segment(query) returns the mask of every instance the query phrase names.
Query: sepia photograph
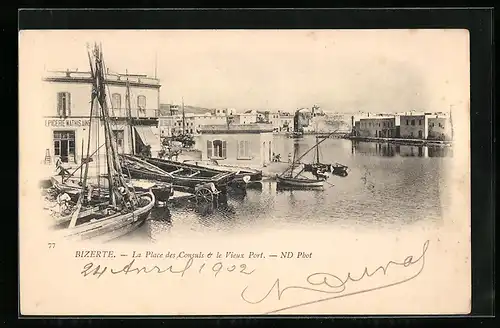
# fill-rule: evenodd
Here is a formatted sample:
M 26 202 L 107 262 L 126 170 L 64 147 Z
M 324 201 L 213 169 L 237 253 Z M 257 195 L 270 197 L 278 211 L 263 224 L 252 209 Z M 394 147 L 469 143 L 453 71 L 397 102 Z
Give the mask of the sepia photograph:
M 32 315 L 196 315 L 325 314 L 469 314 L 471 295 L 470 264 L 470 228 L 469 33 L 460 29 L 393 30 L 24 30 L 19 33 L 20 196 L 19 236 L 21 314 Z

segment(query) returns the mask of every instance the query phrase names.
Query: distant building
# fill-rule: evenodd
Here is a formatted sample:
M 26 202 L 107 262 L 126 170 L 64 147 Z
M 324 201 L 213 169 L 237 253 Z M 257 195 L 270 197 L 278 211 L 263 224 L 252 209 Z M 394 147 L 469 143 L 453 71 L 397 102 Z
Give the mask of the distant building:
M 294 117 L 291 113 L 285 112 L 280 112 L 278 115 L 278 132 L 292 132 L 294 127 Z
M 427 139 L 440 140 L 452 140 L 453 136 L 452 135 L 452 130 L 450 118 L 448 115 L 440 114 L 427 115 L 428 127 L 428 134 Z
M 408 115 L 400 115 L 400 137 L 410 139 L 427 139 L 428 135 L 428 115 L 422 114 L 417 114 L 415 115 L 412 114 Z
M 248 110 L 243 113 L 232 115 L 234 124 L 252 124 L 257 123 L 257 120 L 258 116 L 257 112 L 252 110 Z
M 400 125 L 400 121 L 399 117 L 390 117 L 377 116 L 369 118 L 363 118 L 355 123 L 355 132 L 357 136 L 366 137 L 374 137 L 393 138 L 398 137 L 398 129 Z
M 220 163 L 233 164 L 244 166 L 255 167 L 263 166 L 271 162 L 273 149 L 273 129 L 271 124 L 262 124 L 255 123 L 251 124 L 208 125 L 200 127 L 200 134 L 197 138 L 196 144 L 196 148 L 202 152 L 202 160 L 215 159 Z
M 218 109 L 214 109 L 212 110 L 212 114 L 216 116 L 221 116 L 232 115 L 236 114 L 236 110 L 232 108 L 220 109 L 220 108 Z

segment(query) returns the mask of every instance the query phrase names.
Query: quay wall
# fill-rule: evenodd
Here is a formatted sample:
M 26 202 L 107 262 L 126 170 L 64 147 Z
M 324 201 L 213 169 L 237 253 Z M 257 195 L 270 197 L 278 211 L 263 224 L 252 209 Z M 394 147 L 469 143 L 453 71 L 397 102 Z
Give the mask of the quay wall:
M 348 139 L 356 141 L 375 142 L 384 142 L 403 145 L 420 145 L 418 146 L 435 145 L 448 146 L 452 145 L 452 141 L 434 140 L 420 139 L 398 138 L 390 138 L 370 137 L 350 136 L 346 138 Z

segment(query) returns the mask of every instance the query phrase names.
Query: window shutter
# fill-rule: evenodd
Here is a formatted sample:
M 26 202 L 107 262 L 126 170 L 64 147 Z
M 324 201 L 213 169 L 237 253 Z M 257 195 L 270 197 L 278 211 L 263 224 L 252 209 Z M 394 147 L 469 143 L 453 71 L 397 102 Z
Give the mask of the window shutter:
M 240 151 L 241 153 L 240 141 L 237 141 L 236 144 L 237 148 L 236 146 L 237 150 L 236 148 L 237 156 L 238 158 L 242 158 L 241 157 Z
M 57 114 L 58 116 L 62 116 L 62 112 L 63 104 L 62 102 L 63 98 L 63 93 L 57 93 Z
M 222 141 L 222 158 L 224 158 L 225 159 L 227 154 L 226 147 L 226 141 Z
M 68 91 L 68 93 L 66 93 L 67 105 L 67 109 L 66 116 L 71 116 L 71 95 Z
M 207 158 L 211 158 L 213 153 L 212 152 L 212 142 L 211 140 L 207 140 Z

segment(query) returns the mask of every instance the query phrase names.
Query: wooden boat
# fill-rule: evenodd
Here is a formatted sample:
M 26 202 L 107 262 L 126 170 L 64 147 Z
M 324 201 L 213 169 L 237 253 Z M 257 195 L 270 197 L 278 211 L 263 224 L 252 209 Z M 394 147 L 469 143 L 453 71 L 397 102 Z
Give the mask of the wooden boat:
M 105 72 L 103 64 L 102 51 L 96 44 L 93 53 L 94 61 L 89 53 L 92 81 L 92 87 L 90 107 L 90 119 L 96 119 L 101 120 L 104 130 L 107 171 L 107 202 L 100 204 L 98 209 L 85 213 L 86 207 L 91 204 L 92 192 L 87 182 L 89 164 L 90 160 L 86 160 L 81 183 L 79 196 L 75 208 L 68 225 L 64 225 L 60 232 L 64 238 L 72 240 L 82 240 L 91 239 L 101 241 L 108 241 L 124 235 L 134 230 L 147 219 L 155 203 L 155 195 L 150 191 L 141 193 L 137 193 L 128 186 L 124 177 L 118 156 L 116 144 L 112 132 L 106 98 Z M 92 123 L 89 127 L 86 159 L 90 158 L 90 152 Z M 94 115 L 94 103 L 97 99 L 99 115 Z
M 136 179 L 141 179 L 161 181 L 171 183 L 175 190 L 194 193 L 198 185 L 203 185 L 213 183 L 218 190 L 224 192 L 227 190 L 228 183 L 234 179 L 234 173 L 230 172 L 211 170 L 192 165 L 155 158 L 146 158 L 142 159 L 136 156 L 124 154 L 120 156 L 124 169 L 124 173 L 130 177 Z
M 323 188 L 324 183 L 326 179 L 324 175 L 314 172 L 315 178 L 311 178 L 301 175 L 305 172 L 305 165 L 300 164 L 300 160 L 312 150 L 317 148 L 323 140 L 318 142 L 312 147 L 303 154 L 301 156 L 297 156 L 297 147 L 295 149 L 291 165 L 282 173 L 280 175 L 276 175 L 277 188 L 279 189 L 285 187 L 292 189 L 300 189 Z M 296 173 L 293 171 L 297 168 L 301 169 Z
M 156 200 L 167 202 L 174 192 L 172 184 L 159 181 L 155 181 L 136 179 L 127 179 L 126 182 L 127 186 L 137 192 L 146 192 L 151 191 L 155 196 Z M 78 178 L 66 178 L 64 183 L 59 181 L 58 177 L 51 177 L 52 187 L 60 192 L 64 192 L 68 194 L 73 201 L 77 201 L 82 188 Z M 92 192 L 91 201 L 97 203 L 109 198 L 109 194 L 108 189 L 103 186 L 101 187 L 94 184 L 91 191 Z
M 262 179 L 262 172 L 263 171 L 246 167 L 242 167 L 234 166 L 226 164 L 220 164 L 215 160 L 184 160 L 183 163 L 186 164 L 190 164 L 207 169 L 220 170 L 236 173 L 235 174 L 233 181 L 243 182 L 247 183 L 261 181 Z
M 103 242 L 115 239 L 131 232 L 143 224 L 148 217 L 155 203 L 155 197 L 151 191 L 143 194 L 138 195 L 139 202 L 136 209 L 127 213 L 123 211 L 115 211 L 108 206 L 104 206 L 100 211 L 91 213 L 83 218 L 79 218 L 76 226 L 64 230 L 64 238 L 71 240 L 85 240 L 90 239 Z
M 325 163 L 321 163 L 320 156 L 319 147 L 316 147 L 315 159 L 313 163 L 304 164 L 304 171 L 313 173 L 313 175 L 323 174 L 324 173 L 329 172 L 332 174 L 344 177 L 348 175 L 348 167 L 339 163 L 329 164 Z M 316 136 L 316 143 L 318 144 L 327 139 L 331 137 L 329 136 L 336 132 L 330 134 L 322 137 Z M 320 138 L 323 141 L 319 141 Z
M 277 176 L 276 179 L 277 183 L 280 185 L 292 187 L 303 188 L 322 188 L 324 183 L 325 179 L 312 179 L 302 178 L 288 177 L 284 176 L 284 177 Z

